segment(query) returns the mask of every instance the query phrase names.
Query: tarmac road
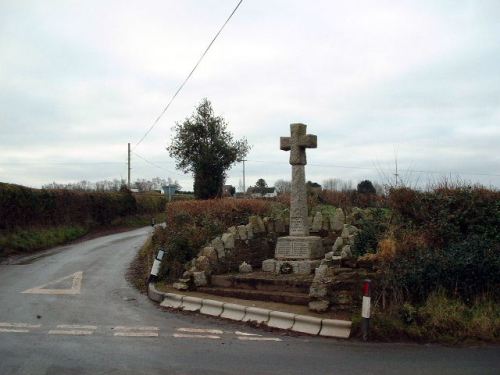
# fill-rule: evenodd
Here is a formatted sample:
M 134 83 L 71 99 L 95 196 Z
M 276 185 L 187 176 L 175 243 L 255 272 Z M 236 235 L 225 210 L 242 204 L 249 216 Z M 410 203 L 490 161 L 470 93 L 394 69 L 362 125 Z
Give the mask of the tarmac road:
M 124 274 L 137 251 L 149 235 L 151 227 L 111 235 L 59 248 L 9 264 L 0 265 L 0 375 L 17 374 L 66 374 L 349 374 L 500 374 L 500 347 L 454 348 L 432 345 L 363 343 L 306 336 L 293 337 L 274 332 L 267 332 L 233 322 L 214 319 L 205 316 L 163 311 L 126 283 Z

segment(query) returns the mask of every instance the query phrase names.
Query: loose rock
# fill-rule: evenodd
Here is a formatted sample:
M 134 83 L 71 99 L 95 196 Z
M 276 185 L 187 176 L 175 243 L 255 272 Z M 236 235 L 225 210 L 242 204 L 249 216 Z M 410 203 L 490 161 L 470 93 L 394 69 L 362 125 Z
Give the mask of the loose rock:
M 245 262 L 243 262 L 239 267 L 239 272 L 242 273 L 251 273 L 253 270 L 252 266 L 249 264 Z

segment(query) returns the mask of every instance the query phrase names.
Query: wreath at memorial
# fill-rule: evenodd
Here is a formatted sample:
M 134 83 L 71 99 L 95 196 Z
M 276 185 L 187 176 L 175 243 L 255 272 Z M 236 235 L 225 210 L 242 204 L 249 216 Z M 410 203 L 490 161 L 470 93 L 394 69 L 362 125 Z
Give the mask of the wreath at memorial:
M 293 266 L 289 263 L 283 263 L 280 267 L 280 273 L 283 274 L 291 274 L 293 271 Z

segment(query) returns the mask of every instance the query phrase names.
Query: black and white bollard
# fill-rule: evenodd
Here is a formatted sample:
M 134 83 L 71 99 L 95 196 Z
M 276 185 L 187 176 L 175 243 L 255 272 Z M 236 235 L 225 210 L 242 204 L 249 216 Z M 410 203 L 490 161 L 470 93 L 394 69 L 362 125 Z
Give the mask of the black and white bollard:
M 362 314 L 361 312 L 362 318 L 362 335 L 363 341 L 368 341 L 371 307 L 371 280 L 365 278 L 363 285 Z
M 154 227 L 156 223 L 154 216 L 152 219 L 151 217 L 151 226 Z
M 161 262 L 163 258 L 164 254 L 164 249 L 160 248 L 153 263 L 149 278 L 148 283 L 157 281 L 159 271 L 160 270 Z

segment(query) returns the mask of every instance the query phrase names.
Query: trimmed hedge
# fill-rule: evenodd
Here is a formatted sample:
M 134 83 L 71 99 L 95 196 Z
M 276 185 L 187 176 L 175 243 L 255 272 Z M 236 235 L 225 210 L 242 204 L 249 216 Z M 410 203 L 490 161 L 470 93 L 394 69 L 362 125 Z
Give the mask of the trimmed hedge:
M 78 224 L 86 226 L 95 225 L 109 225 L 114 219 L 131 215 L 161 212 L 165 207 L 165 199 L 161 196 L 143 196 L 137 199 L 129 192 L 110 193 L 94 192 L 79 192 L 64 190 L 39 190 L 11 184 L 0 183 L 0 230 L 12 230 L 17 228 L 53 226 Z

